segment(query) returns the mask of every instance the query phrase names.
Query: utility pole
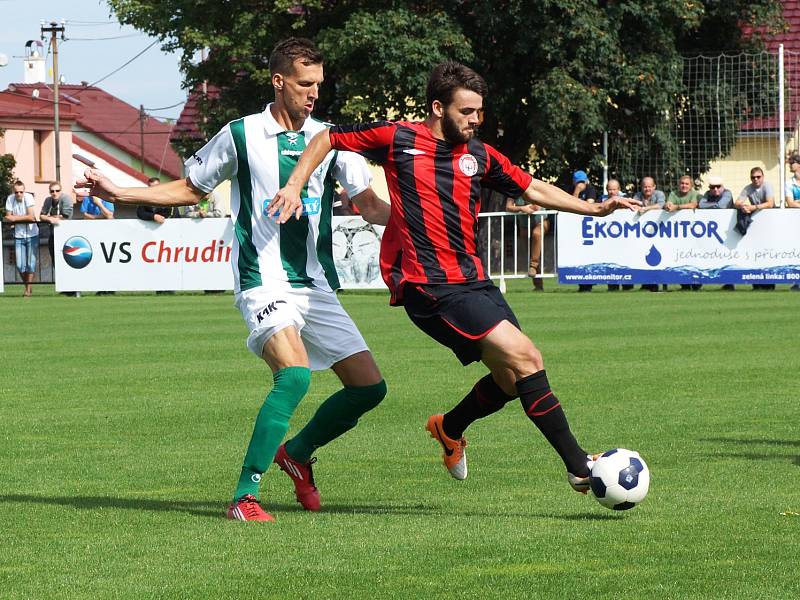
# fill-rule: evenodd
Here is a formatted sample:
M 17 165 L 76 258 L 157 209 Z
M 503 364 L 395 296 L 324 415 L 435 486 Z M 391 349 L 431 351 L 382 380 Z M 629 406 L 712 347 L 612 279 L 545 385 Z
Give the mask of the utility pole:
M 48 28 L 42 22 L 41 29 L 41 39 L 45 40 L 45 34 L 50 33 L 50 42 L 53 54 L 53 74 L 54 84 L 53 88 L 54 96 L 54 119 L 55 141 L 55 179 L 60 182 L 61 178 L 60 149 L 59 95 L 59 86 L 60 84 L 58 66 L 58 49 L 57 34 L 60 33 L 62 41 L 65 39 L 65 30 L 64 21 L 62 20 L 60 25 L 55 21 L 51 21 Z
M 144 126 L 146 115 L 145 110 L 143 104 L 140 104 L 139 116 L 140 130 L 140 170 L 143 174 L 145 171 L 145 166 L 144 157 L 145 153 L 144 146 Z

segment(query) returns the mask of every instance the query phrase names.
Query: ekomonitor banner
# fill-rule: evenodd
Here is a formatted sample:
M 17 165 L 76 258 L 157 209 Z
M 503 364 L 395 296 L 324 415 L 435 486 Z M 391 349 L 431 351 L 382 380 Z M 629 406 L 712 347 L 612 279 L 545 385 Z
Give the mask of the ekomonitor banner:
M 585 284 L 621 283 L 638 284 L 645 283 L 688 284 L 797 283 L 800 279 L 800 209 L 767 209 L 754 213 L 752 222 L 744 235 L 734 229 L 737 222 L 737 210 L 689 210 L 671 213 L 659 210 L 641 214 L 621 209 L 605 217 L 593 217 L 562 213 L 557 216 L 558 260 L 558 274 L 560 283 Z

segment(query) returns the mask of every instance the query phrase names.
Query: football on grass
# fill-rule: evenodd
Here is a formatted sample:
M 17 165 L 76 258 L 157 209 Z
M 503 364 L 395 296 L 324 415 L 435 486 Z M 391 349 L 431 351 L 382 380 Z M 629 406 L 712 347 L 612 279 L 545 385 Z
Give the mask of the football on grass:
M 595 461 L 590 473 L 590 486 L 593 493 L 598 502 L 608 508 L 615 510 L 627 510 L 642 502 L 648 493 L 650 478 L 649 470 L 645 462 L 637 452 L 625 449 L 620 448 L 606 451 Z

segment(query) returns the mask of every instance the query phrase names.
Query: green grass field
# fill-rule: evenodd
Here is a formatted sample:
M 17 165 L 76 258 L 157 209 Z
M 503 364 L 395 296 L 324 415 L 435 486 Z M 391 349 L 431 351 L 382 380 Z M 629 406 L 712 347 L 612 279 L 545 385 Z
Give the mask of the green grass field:
M 798 402 L 800 398 L 800 293 L 772 291 L 636 292 L 578 294 L 566 287 L 534 296 L 527 281 L 513 282 L 507 295 L 525 330 L 542 350 L 550 379 L 582 444 L 593 452 L 621 445 L 640 451 L 653 473 L 649 498 L 632 512 L 616 513 L 569 489 L 561 462 L 515 403 L 468 430 L 470 479 L 457 483 L 441 466 L 438 448 L 423 429 L 427 415 L 450 408 L 484 372 L 480 366 L 462 368 L 454 357 L 413 328 L 402 309 L 389 309 L 384 294 L 343 294 L 342 300 L 369 342 L 389 385 L 389 397 L 352 432 L 319 452 L 315 474 L 323 497 L 323 513 L 307 514 L 295 503 L 289 478 L 272 468 L 261 489 L 277 524 L 238 524 L 223 519 L 256 413 L 268 388 L 269 372 L 244 346 L 245 329 L 229 295 L 62 297 L 43 285 L 26 301 L 16 285 L 1 295 L 3 374 L 0 384 L 0 598 L 229 598 L 233 599 L 354 598 L 738 598 L 791 599 L 800 597 L 800 523 Z M 320 373 L 291 424 L 294 432 L 338 385 L 332 373 Z

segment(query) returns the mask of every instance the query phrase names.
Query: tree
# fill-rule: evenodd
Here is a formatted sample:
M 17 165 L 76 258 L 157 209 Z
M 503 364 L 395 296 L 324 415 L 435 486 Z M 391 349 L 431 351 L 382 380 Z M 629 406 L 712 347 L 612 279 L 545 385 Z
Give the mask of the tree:
M 424 108 L 425 82 L 431 67 L 447 57 L 470 64 L 486 77 L 490 90 L 481 136 L 517 162 L 530 163 L 542 177 L 564 178 L 574 164 L 596 171 L 602 162 L 600 142 L 604 130 L 632 140 L 643 131 L 654 131 L 647 143 L 670 160 L 670 168 L 676 169 L 674 141 L 660 130 L 666 120 L 681 118 L 673 112 L 677 102 L 690 112 L 692 99 L 683 80 L 682 55 L 693 52 L 737 52 L 758 47 L 759 37 L 742 34 L 742 26 L 782 23 L 780 0 L 492 0 L 384 1 L 277 0 L 270 4 L 249 0 L 108 0 L 120 20 L 162 38 L 166 50 L 181 49 L 185 86 L 192 88 L 204 80 L 221 88 L 219 99 L 209 102 L 204 132 L 207 136 L 236 116 L 259 110 L 272 93 L 267 62 L 271 47 L 289 34 L 314 38 L 326 54 L 326 84 L 317 114 L 334 121 L 422 115 Z M 192 60 L 203 47 L 211 50 L 204 63 Z M 697 83 L 701 89 L 717 82 L 709 80 Z M 699 163 L 707 164 L 715 156 L 707 155 Z

